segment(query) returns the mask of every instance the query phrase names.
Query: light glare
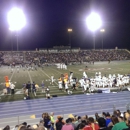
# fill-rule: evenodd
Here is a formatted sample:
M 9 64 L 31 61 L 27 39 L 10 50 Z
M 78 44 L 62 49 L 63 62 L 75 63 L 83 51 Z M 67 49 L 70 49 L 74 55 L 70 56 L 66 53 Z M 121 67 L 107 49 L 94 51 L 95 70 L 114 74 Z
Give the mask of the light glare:
M 92 12 L 87 18 L 86 20 L 89 31 L 90 30 L 94 32 L 101 27 L 102 23 L 100 16 L 96 13 Z
M 24 14 L 22 10 L 18 8 L 14 8 L 10 10 L 7 15 L 7 19 L 9 24 L 9 29 L 12 31 L 17 30 L 15 31 L 22 29 L 26 24 L 26 20 Z
M 105 29 L 101 29 L 100 32 L 105 32 Z
M 71 30 L 69 27 L 68 32 L 72 32 L 72 28 Z

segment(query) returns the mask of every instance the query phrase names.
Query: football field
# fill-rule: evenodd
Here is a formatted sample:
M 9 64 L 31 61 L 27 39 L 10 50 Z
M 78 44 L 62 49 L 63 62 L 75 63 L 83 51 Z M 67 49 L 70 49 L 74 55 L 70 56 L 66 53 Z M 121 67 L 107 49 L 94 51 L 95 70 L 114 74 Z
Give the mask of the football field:
M 43 80 L 46 88 L 46 86 L 49 86 L 51 95 L 56 95 L 60 96 L 67 95 L 67 93 L 63 91 L 59 91 L 58 88 L 58 78 L 62 75 L 60 74 L 68 73 L 69 76 L 70 72 L 74 72 L 73 77 L 80 79 L 84 76 L 83 75 L 84 70 L 87 74 L 89 78 L 94 77 L 96 72 L 101 72 L 102 74 L 102 76 L 106 74 L 107 77 L 110 74 L 130 74 L 130 61 L 113 61 L 109 64 L 108 62 L 95 62 L 94 65 L 88 63 L 80 65 L 68 65 L 67 70 L 59 69 L 58 70 L 56 66 L 47 66 L 42 69 L 43 68 L 39 68 L 36 70 L 31 70 L 29 71 L 22 68 L 19 69 L 19 72 L 17 72 L 17 68 L 14 68 L 13 72 L 11 72 L 11 68 L 6 66 L 2 66 L 0 69 L 0 86 L 1 102 L 6 101 L 23 100 L 23 99 L 25 95 L 23 94 L 22 87 L 23 83 L 27 83 L 28 81 L 33 82 L 33 81 L 37 84 L 38 84 L 40 88 L 37 92 L 37 96 L 34 96 L 33 92 L 32 94 L 31 92 L 31 99 L 45 97 L 45 93 L 42 93 L 41 88 L 41 84 Z M 15 95 L 3 95 L 2 91 L 4 87 L 5 80 L 4 79 L 5 76 L 8 76 L 11 81 L 11 82 L 15 83 Z M 81 94 L 83 93 L 81 88 L 78 88 L 77 91 L 73 91 L 73 94 Z M 51 76 L 54 76 L 54 84 L 52 85 L 50 84 L 51 78 Z M 86 70 L 85 68 L 87 65 L 88 69 Z M 70 90 L 72 89 L 70 88 L 69 88 Z

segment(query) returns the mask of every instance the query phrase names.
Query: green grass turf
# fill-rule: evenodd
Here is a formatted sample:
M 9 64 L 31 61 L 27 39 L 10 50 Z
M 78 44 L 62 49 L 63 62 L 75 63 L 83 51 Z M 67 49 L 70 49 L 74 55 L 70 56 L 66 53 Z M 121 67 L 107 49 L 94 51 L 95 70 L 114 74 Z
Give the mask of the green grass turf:
M 18 74 L 16 68 L 13 73 L 11 73 L 11 69 L 7 67 L 1 67 L 0 70 L 0 89 L 2 92 L 3 86 L 4 81 L 5 83 L 4 76 L 8 76 L 10 80 L 11 77 L 11 82 L 16 82 L 16 88 L 14 89 L 22 89 L 22 85 L 23 83 L 27 83 L 29 81 L 35 81 L 40 87 L 42 80 L 44 80 L 45 86 L 49 86 L 51 95 L 56 95 L 60 96 L 67 95 L 63 90 L 62 92 L 58 90 L 58 80 L 57 80 L 60 76 L 62 74 L 67 73 L 74 72 L 74 77 L 78 78 L 78 79 L 82 78 L 83 74 L 83 71 L 86 71 L 88 77 L 94 77 L 96 71 L 97 72 L 101 72 L 103 76 L 105 73 L 108 77 L 109 74 L 130 74 L 130 61 L 112 61 L 109 65 L 108 62 L 97 62 L 93 65 L 94 64 L 88 64 L 76 65 L 70 65 L 67 70 L 61 70 L 56 68 L 56 66 L 54 66 L 44 67 L 44 69 L 38 68 L 38 70 L 32 71 L 30 71 L 24 70 L 20 68 L 20 70 Z M 1 101 L 10 101 L 19 100 L 23 100 L 24 96 L 23 94 L 18 94 L 13 96 L 11 95 L 1 96 Z M 45 97 L 45 94 L 40 92 L 42 90 L 38 91 L 38 92 L 36 97 L 32 94 L 31 93 L 31 98 L 39 98 Z M 49 80 L 52 74 L 54 77 L 54 79 L 56 79 L 53 85 L 51 85 Z M 78 90 L 73 92 L 73 94 L 80 94 L 82 93 L 81 88 L 78 88 Z M 85 66 L 87 65 L 88 66 L 88 70 L 85 70 Z

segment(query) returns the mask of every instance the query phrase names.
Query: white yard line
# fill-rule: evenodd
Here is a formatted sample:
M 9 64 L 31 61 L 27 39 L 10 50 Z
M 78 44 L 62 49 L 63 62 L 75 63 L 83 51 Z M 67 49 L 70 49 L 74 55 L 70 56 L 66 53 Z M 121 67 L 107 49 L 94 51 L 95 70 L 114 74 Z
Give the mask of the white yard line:
M 32 83 L 32 79 L 30 74 L 27 70 L 30 80 L 31 84 Z
M 52 69 L 60 74 L 63 74 L 61 72 L 56 70 L 52 68 L 50 69 Z
M 15 72 L 15 68 L 10 78 L 10 82 L 11 80 L 12 79 Z
M 51 77 L 41 69 L 42 73 L 44 73 L 50 80 Z M 54 83 L 58 85 L 58 83 L 54 81 Z

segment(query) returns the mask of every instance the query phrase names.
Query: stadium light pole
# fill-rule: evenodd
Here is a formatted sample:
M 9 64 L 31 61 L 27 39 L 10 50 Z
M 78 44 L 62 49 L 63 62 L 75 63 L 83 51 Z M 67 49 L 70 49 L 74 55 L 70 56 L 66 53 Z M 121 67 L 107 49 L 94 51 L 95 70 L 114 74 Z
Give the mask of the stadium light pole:
M 105 29 L 101 29 L 100 31 L 102 34 L 102 50 L 104 47 L 103 48 L 104 39 L 104 35 Z
M 97 13 L 93 12 L 87 17 L 86 21 L 88 29 L 92 31 L 93 33 L 93 48 L 95 51 L 95 31 L 99 29 L 101 27 L 102 23 L 102 22 L 100 17 Z
M 71 37 L 72 29 L 70 28 L 68 29 L 69 35 L 69 40 L 70 48 L 72 46 L 71 43 Z
M 17 35 L 17 52 L 19 50 L 18 43 L 18 33 L 26 24 L 26 19 L 24 14 L 22 10 L 16 7 L 13 8 L 8 12 L 7 17 L 8 22 L 9 26 L 9 30 L 12 31 L 16 31 L 17 32 L 16 37 Z

